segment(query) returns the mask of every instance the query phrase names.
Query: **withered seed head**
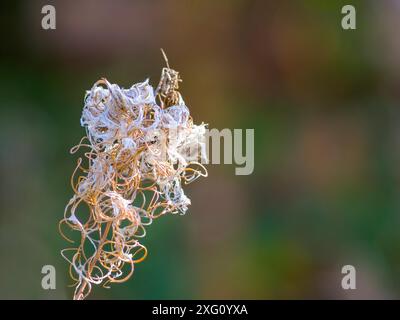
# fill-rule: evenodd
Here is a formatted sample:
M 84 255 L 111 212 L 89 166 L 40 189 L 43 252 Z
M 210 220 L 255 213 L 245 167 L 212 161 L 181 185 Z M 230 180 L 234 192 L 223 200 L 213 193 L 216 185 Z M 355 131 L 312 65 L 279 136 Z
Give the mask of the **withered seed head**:
M 90 292 L 93 284 L 108 286 L 109 283 L 126 281 L 133 273 L 135 264 L 143 261 L 147 254 L 147 248 L 140 242 L 146 233 L 145 227 L 151 224 L 153 219 L 168 213 L 185 213 L 191 200 L 183 192 L 182 183 L 188 184 L 201 176 L 207 176 L 207 171 L 199 161 L 206 160 L 205 149 L 205 124 L 194 125 L 188 109 L 178 91 L 180 79 L 178 72 L 170 68 L 164 52 L 167 65 L 163 70 L 156 92 L 147 81 L 135 84 L 130 89 L 124 89 L 103 79 L 97 81 L 85 96 L 81 122 L 87 133 L 77 146 L 71 148 L 71 153 L 75 153 L 80 148 L 87 148 L 83 158 L 79 158 L 70 182 L 75 193 L 65 208 L 64 217 L 60 222 L 60 232 L 69 242 L 76 243 L 64 235 L 63 228 L 66 224 L 71 229 L 80 233 L 80 238 L 75 246 L 62 250 L 62 255 L 70 263 L 70 274 L 75 283 L 74 299 L 84 299 Z M 193 159 L 193 150 L 197 150 L 197 156 Z M 83 215 L 83 207 L 86 207 L 87 215 Z M 160 107 L 156 102 L 156 96 L 160 102 Z

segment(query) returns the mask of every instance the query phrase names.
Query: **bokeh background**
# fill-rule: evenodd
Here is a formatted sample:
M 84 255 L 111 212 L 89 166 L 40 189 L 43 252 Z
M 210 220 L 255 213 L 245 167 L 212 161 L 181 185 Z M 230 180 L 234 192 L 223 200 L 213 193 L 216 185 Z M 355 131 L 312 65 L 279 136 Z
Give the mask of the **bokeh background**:
M 191 185 L 186 190 L 193 203 L 186 216 L 165 216 L 151 225 L 144 243 L 150 252 L 148 258 L 137 266 L 134 276 L 125 284 L 116 284 L 110 289 L 94 288 L 91 299 L 305 299 L 400 298 L 400 111 L 400 0 L 332 1 L 307 0 L 299 1 L 103 1 L 30 1 L 4 2 L 1 6 L 0 98 L 0 298 L 37 299 L 70 299 L 72 295 L 65 262 L 58 252 L 68 244 L 58 235 L 57 224 L 72 193 L 69 180 L 78 156 L 69 154 L 70 147 L 76 144 L 84 133 L 79 123 L 85 91 L 101 76 L 126 87 L 149 77 L 155 85 L 164 64 L 159 48 L 166 49 L 171 66 L 180 71 L 184 80 L 181 90 L 196 122 L 205 121 L 212 128 L 255 128 L 255 172 L 248 176 L 235 176 L 235 165 L 209 165 L 209 177 Z M 341 6 L 350 3 L 357 9 L 357 30 L 344 31 L 341 27 Z M 57 30 L 41 30 L 41 7 L 52 3 L 57 9 Z M 57 272 L 57 289 L 46 291 L 41 288 L 41 267 L 48 264 L 55 265 Z M 357 289 L 346 291 L 341 288 L 342 265 L 354 265 L 357 271 Z

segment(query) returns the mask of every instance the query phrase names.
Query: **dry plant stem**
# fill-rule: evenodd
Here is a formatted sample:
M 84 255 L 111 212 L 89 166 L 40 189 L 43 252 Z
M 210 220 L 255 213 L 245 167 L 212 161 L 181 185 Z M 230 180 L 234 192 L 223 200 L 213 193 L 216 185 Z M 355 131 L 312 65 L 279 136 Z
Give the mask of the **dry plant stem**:
M 76 295 L 74 296 L 74 300 L 82 300 L 84 296 L 84 291 L 87 285 L 87 281 L 84 281 Z M 104 242 L 107 238 L 110 228 L 112 224 L 112 221 L 111 221 L 106 224 L 106 225 L 104 233 L 102 236 L 99 247 L 101 248 Z M 90 277 L 93 267 L 96 263 L 101 251 L 99 251 L 101 250 L 97 251 L 96 255 L 93 259 L 89 267 L 88 273 Z
M 147 80 L 133 85 L 127 90 L 102 78 L 96 82 L 91 89 L 86 92 L 81 120 L 81 124 L 86 130 L 86 136 L 71 150 L 71 154 L 77 152 L 79 148 L 88 148 L 83 159 L 79 158 L 71 179 L 71 184 L 74 194 L 65 208 L 64 216 L 59 225 L 60 232 L 66 241 L 74 242 L 62 233 L 62 225 L 67 225 L 71 229 L 81 233 L 81 240 L 77 248 L 66 248 L 60 253 L 70 264 L 70 276 L 75 282 L 75 293 L 73 298 L 77 300 L 85 299 L 91 291 L 92 286 L 123 282 L 130 278 L 134 271 L 134 265 L 144 260 L 147 255 L 147 250 L 141 240 L 146 234 L 146 228 L 156 218 L 166 214 L 185 214 L 191 202 L 184 192 L 183 185 L 194 181 L 201 176 L 207 176 L 207 171 L 199 161 L 207 161 L 205 138 L 206 124 L 195 125 L 189 111 L 179 91 L 179 83 L 181 79 L 178 72 L 170 68 L 166 55 L 162 52 L 167 66 L 162 69 L 160 82 L 155 90 Z M 79 216 L 82 205 L 89 209 L 89 217 L 85 220 Z M 89 256 L 86 248 L 94 249 Z M 145 193 L 150 193 L 150 203 L 147 198 Z

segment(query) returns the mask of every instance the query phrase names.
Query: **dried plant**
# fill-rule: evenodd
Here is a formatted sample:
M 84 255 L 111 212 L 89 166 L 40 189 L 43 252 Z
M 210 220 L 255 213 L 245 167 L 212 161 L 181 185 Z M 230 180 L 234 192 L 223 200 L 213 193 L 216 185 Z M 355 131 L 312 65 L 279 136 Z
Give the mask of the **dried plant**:
M 69 272 L 75 283 L 74 299 L 85 299 L 90 292 L 93 284 L 107 286 L 114 282 L 123 282 L 130 278 L 134 270 L 135 264 L 144 260 L 147 254 L 147 249 L 140 241 L 146 234 L 145 227 L 151 224 L 154 219 L 168 213 L 185 213 L 191 202 L 182 189 L 182 183 L 187 184 L 202 176 L 207 176 L 207 171 L 201 163 L 206 161 L 205 146 L 205 124 L 194 125 L 188 109 L 178 89 L 181 80 L 178 72 L 170 68 L 163 52 L 167 67 L 163 68 L 160 81 L 155 92 L 148 80 L 135 84 L 130 89 L 124 89 L 103 79 L 97 81 L 85 96 L 81 124 L 86 130 L 86 134 L 78 144 L 70 150 L 72 154 L 85 147 L 84 157 L 78 159 L 76 168 L 71 178 L 71 183 L 74 193 L 65 209 L 64 216 L 59 225 L 60 232 L 67 241 L 76 243 L 75 247 L 63 249 L 61 254 L 70 264 Z M 80 240 L 75 242 L 65 235 L 65 226 L 80 233 Z

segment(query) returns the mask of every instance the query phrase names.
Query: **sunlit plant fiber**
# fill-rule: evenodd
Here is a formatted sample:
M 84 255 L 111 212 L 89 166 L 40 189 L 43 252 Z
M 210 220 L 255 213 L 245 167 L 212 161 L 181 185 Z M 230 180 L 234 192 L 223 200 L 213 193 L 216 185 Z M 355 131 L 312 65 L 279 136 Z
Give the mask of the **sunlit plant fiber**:
M 103 79 L 97 81 L 85 96 L 81 124 L 86 130 L 86 134 L 78 144 L 70 150 L 74 153 L 85 147 L 84 157 L 78 159 L 71 181 L 74 194 L 65 208 L 64 217 L 60 222 L 60 232 L 66 240 L 77 245 L 62 250 L 61 254 L 70 264 L 69 271 L 75 286 L 74 299 L 85 299 L 90 292 L 93 284 L 107 286 L 114 282 L 124 282 L 132 276 L 135 264 L 144 260 L 147 254 L 147 249 L 139 240 L 146 235 L 145 227 L 151 224 L 154 219 L 168 213 L 185 213 L 191 202 L 182 189 L 182 183 L 187 184 L 202 176 L 207 176 L 207 171 L 200 162 L 206 161 L 205 146 L 205 124 L 194 125 L 188 109 L 179 91 L 180 74 L 169 67 L 167 60 L 163 52 L 167 65 L 162 71 L 160 81 L 155 91 L 148 80 L 135 84 L 130 89 L 124 89 Z M 80 233 L 80 241 L 74 242 L 65 235 L 65 226 Z M 198 150 L 194 159 L 192 150 Z

